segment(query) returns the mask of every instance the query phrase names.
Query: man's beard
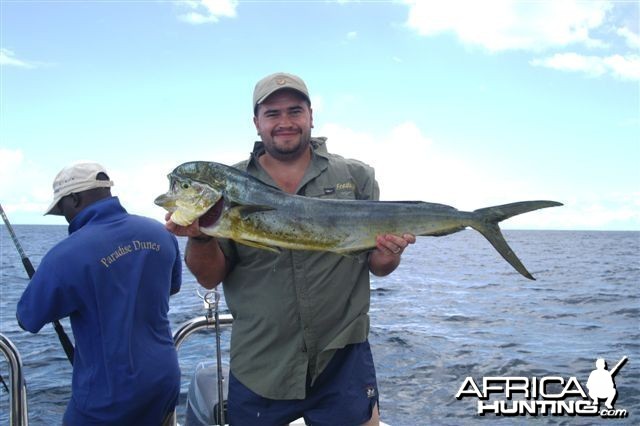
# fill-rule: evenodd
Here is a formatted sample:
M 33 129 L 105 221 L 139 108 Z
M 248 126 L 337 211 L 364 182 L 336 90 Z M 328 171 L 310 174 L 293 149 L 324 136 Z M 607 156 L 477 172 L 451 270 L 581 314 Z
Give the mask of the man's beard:
M 310 132 L 306 133 L 301 133 L 299 143 L 294 146 L 279 147 L 272 138 L 272 143 L 268 144 L 264 144 L 266 152 L 271 156 L 279 160 L 284 161 L 297 158 L 310 147 L 310 138 L 311 140 Z

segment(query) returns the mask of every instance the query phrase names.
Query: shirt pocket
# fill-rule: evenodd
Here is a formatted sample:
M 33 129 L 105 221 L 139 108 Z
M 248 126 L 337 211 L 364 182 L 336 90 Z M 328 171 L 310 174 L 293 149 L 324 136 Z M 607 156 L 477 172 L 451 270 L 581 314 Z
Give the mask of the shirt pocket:
M 305 196 L 316 198 L 350 200 L 357 200 L 356 191 L 357 189 L 355 181 L 351 180 L 347 180 L 347 181 L 335 183 L 336 184 L 315 185 L 305 188 Z

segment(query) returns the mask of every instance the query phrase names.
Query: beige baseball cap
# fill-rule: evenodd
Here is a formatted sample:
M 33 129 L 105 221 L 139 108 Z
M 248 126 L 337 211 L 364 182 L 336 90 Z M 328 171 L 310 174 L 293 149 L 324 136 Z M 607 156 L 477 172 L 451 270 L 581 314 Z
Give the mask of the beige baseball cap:
M 109 180 L 98 180 L 96 176 L 100 173 L 107 174 L 103 166 L 97 163 L 89 162 L 83 162 L 70 165 L 62 169 L 56 176 L 53 183 L 54 197 L 52 202 L 45 212 L 45 215 L 63 215 L 58 206 L 59 201 L 64 197 L 71 194 L 96 188 L 113 186 L 113 181 Z
M 299 92 L 304 95 L 310 103 L 310 98 L 307 87 L 302 79 L 297 76 L 287 73 L 279 72 L 266 76 L 257 83 L 254 89 L 253 96 L 253 105 L 254 111 L 258 104 L 262 103 L 265 99 L 278 90 L 287 89 L 291 89 Z

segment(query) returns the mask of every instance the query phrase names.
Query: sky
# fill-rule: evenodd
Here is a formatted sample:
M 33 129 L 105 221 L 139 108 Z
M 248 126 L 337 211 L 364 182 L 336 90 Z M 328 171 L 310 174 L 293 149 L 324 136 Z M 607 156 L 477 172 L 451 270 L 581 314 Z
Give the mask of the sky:
M 444 203 L 465 211 L 517 201 L 542 199 L 559 201 L 565 205 L 517 216 L 501 224 L 505 229 L 640 230 L 640 1 L 550 1 L 220 1 L 60 1 L 0 0 L 0 202 L 13 224 L 67 224 L 62 217 L 42 215 L 52 199 L 52 180 L 59 170 L 74 161 L 97 161 L 105 166 L 115 184 L 113 191 L 129 212 L 163 220 L 165 212 L 152 201 L 168 189 L 167 173 L 184 161 L 203 160 L 232 164 L 247 157 L 257 136 L 252 120 L 252 93 L 255 83 L 266 74 L 282 71 L 300 75 L 310 89 L 314 121 L 313 136 L 327 136 L 329 151 L 373 165 L 383 200 L 419 200 Z

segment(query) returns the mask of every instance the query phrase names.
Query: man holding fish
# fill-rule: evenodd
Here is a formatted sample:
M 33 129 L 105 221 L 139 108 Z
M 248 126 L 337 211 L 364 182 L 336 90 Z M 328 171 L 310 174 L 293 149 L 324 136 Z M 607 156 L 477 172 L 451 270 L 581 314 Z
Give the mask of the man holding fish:
M 189 237 L 185 257 L 186 264 L 202 286 L 212 288 L 224 281 L 225 298 L 234 318 L 231 342 L 231 372 L 229 382 L 229 423 L 236 425 L 283 425 L 303 416 L 309 425 L 379 425 L 377 382 L 368 338 L 370 290 L 369 272 L 379 276 L 388 275 L 398 267 L 403 251 L 416 240 L 413 234 L 386 234 L 377 236 L 375 248 L 345 255 L 324 251 L 292 250 L 267 250 L 255 243 L 242 244 L 230 239 L 215 238 L 202 233 L 197 220 L 187 226 L 177 225 L 168 213 L 166 228 L 177 235 Z M 312 138 L 313 118 L 309 94 L 305 83 L 298 77 L 284 72 L 266 76 L 256 84 L 253 95 L 254 123 L 262 141 L 255 143 L 251 158 L 234 166 L 264 183 L 285 193 L 325 199 L 378 200 L 379 192 L 373 169 L 366 164 L 328 153 L 324 138 Z

